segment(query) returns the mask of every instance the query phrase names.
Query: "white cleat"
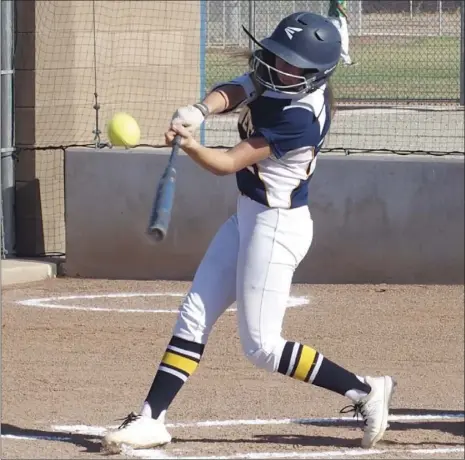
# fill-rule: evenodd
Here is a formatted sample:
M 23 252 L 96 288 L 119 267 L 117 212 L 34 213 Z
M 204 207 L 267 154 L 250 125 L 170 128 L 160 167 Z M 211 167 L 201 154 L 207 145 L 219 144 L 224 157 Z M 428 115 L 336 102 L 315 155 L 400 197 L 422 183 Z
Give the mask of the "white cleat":
M 164 445 L 171 442 L 171 436 L 168 432 L 163 422 L 144 415 L 137 415 L 133 412 L 127 416 L 118 429 L 106 433 L 102 440 L 102 447 L 105 452 L 112 454 L 117 454 L 121 452 L 125 446 L 135 449 L 142 449 L 151 448 Z
M 360 401 L 360 412 L 364 419 L 365 426 L 363 439 L 361 444 L 363 448 L 371 448 L 382 438 L 388 426 L 388 421 L 389 409 L 396 384 L 395 380 L 388 375 L 383 377 L 366 377 L 365 381 L 372 389 L 368 395 Z
M 391 376 L 385 376 L 381 377 L 365 377 L 365 381 L 371 388 L 371 392 L 366 396 L 352 406 L 346 406 L 355 412 L 354 416 L 361 415 L 364 421 L 364 435 L 361 444 L 363 448 L 372 448 L 377 442 L 381 440 L 388 426 L 388 421 L 389 409 L 391 402 L 397 383 Z M 341 412 L 345 413 L 343 408 Z

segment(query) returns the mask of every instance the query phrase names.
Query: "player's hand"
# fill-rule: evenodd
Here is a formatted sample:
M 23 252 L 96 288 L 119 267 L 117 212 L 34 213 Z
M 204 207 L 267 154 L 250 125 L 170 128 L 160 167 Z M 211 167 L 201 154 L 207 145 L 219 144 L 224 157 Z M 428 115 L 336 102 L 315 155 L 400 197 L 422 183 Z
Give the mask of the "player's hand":
M 193 137 L 191 132 L 185 127 L 179 124 L 171 126 L 169 130 L 165 134 L 165 141 L 168 146 L 172 146 L 174 139 L 176 135 L 181 135 L 181 140 L 180 147 L 190 149 L 195 148 L 198 143 Z
M 201 111 L 197 108 L 192 105 L 187 105 L 189 106 L 182 107 L 176 110 L 172 117 L 171 124 L 171 128 L 175 125 L 181 125 L 185 127 L 189 132 L 193 134 L 200 126 L 203 122 L 205 118 Z

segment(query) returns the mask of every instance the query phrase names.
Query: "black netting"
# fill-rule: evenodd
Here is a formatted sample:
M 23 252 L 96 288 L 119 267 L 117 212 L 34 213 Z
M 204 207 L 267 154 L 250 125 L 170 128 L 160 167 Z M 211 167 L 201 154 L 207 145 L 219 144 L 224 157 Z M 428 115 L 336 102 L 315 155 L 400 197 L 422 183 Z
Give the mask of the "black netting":
M 160 146 L 163 142 L 163 133 L 174 110 L 181 105 L 196 102 L 216 82 L 230 79 L 246 70 L 249 41 L 240 26 L 249 27 L 259 40 L 270 33 L 282 17 L 294 11 L 307 10 L 326 15 L 330 1 L 204 0 L 128 1 L 16 0 L 15 95 L 17 181 L 21 196 L 31 196 L 37 201 L 35 210 L 25 209 L 24 214 L 41 213 L 33 222 L 43 234 L 43 248 L 23 247 L 23 255 L 63 253 L 65 246 L 63 151 L 70 145 L 86 145 L 102 149 L 107 143 L 105 125 L 115 111 L 127 111 L 140 123 L 143 145 Z M 337 68 L 333 81 L 338 110 L 323 152 L 339 150 L 347 153 L 388 152 L 402 154 L 464 154 L 464 113 L 460 101 L 461 42 L 464 37 L 459 0 L 428 1 L 378 0 L 348 0 L 349 52 L 357 65 Z M 238 140 L 236 129 L 237 113 L 210 117 L 199 135 L 208 146 L 233 146 Z

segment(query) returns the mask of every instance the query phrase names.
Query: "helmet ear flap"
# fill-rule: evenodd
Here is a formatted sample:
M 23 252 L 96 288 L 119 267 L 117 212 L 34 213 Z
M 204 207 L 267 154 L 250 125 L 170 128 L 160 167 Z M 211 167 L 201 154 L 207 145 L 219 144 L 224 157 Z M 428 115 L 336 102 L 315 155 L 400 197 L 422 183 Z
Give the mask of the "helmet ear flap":
M 304 72 L 304 76 L 307 81 L 308 84 L 312 82 L 315 79 L 318 72 L 317 69 L 305 69 Z

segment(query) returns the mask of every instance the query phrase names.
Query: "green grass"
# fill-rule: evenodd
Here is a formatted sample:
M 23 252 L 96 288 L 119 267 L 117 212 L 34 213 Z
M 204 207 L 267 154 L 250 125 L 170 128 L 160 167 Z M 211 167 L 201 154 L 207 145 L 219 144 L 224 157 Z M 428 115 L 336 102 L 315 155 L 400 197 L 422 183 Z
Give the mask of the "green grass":
M 458 37 L 428 37 L 416 38 L 406 37 L 372 37 L 352 37 L 350 41 L 350 55 L 360 65 L 348 68 L 339 66 L 333 78 L 334 89 L 336 98 L 353 99 L 390 99 L 397 100 L 420 99 L 458 99 L 460 91 L 459 77 L 460 73 L 460 42 Z M 226 81 L 247 70 L 246 59 L 236 57 L 224 50 L 207 50 L 206 60 L 207 72 L 207 89 L 219 81 Z

